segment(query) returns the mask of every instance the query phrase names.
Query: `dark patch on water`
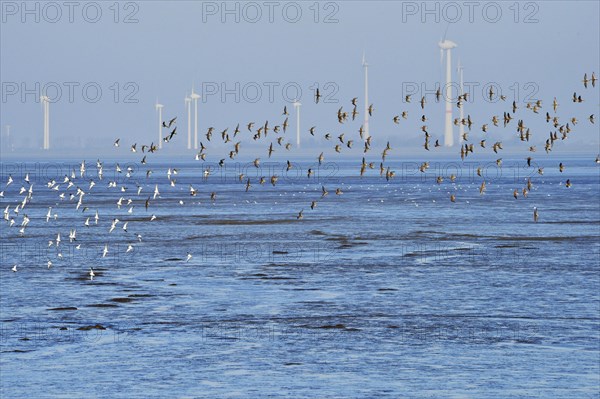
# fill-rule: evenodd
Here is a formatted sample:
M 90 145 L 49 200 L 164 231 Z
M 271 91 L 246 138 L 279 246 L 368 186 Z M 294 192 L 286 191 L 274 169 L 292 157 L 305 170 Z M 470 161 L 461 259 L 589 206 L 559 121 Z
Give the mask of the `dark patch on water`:
M 195 224 L 210 225 L 269 225 L 286 224 L 295 223 L 299 221 L 291 218 L 289 219 L 283 219 L 261 220 L 249 220 L 231 219 L 209 220 L 195 223 Z
M 296 280 L 296 278 L 288 277 L 276 276 L 272 276 L 274 277 L 262 277 L 259 279 L 264 280 Z
M 103 326 L 99 324 L 95 324 L 97 325 L 84 326 L 77 328 L 77 330 L 84 331 L 89 331 L 94 329 L 101 330 L 105 330 L 107 329 Z
M 3 351 L 0 353 L 23 353 L 32 352 L 32 350 L 24 350 L 16 349 L 14 350 Z
M 337 324 L 333 325 L 325 325 L 317 327 L 315 328 L 326 329 L 344 329 L 347 327 L 343 324 Z
M 50 308 L 46 310 L 55 311 L 74 311 L 79 309 L 76 307 L 57 307 L 55 308 Z
M 121 303 L 128 303 L 133 301 L 133 299 L 129 297 L 118 297 L 110 299 L 110 301 Z
M 348 241 L 349 239 L 347 236 L 337 235 L 335 236 L 331 236 L 324 239 L 327 241 Z

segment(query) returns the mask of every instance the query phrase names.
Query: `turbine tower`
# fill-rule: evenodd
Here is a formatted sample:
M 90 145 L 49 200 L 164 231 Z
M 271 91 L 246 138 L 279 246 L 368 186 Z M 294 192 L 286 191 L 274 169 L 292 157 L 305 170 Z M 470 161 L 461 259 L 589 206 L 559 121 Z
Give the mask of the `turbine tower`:
M 464 124 L 462 123 L 464 118 L 464 108 L 466 100 L 463 100 L 465 101 L 461 103 L 460 112 L 459 137 L 459 142 L 462 146 L 463 139 L 464 129 Z M 460 62 L 460 59 L 458 62 L 457 70 L 459 77 L 459 96 L 464 94 L 463 81 L 463 67 Z
M 48 96 L 42 95 L 40 98 L 43 112 L 44 114 L 44 126 L 43 131 L 44 129 L 43 142 L 43 149 L 48 151 L 50 147 L 49 116 L 49 106 L 50 100 Z
M 162 147 L 162 110 L 164 106 L 163 105 L 158 103 L 158 99 L 155 105 L 155 108 L 158 112 L 158 148 L 161 149 Z
M 6 138 L 8 149 L 9 147 L 9 151 L 13 151 L 12 144 L 10 136 L 10 131 L 11 125 L 6 125 L 6 130 L 7 140 Z
M 192 148 L 191 141 L 191 105 L 192 99 L 186 95 L 185 99 L 185 103 L 187 110 L 187 134 L 188 140 L 187 145 L 187 149 L 191 149 Z
M 190 97 L 194 102 L 194 149 L 198 149 L 198 100 L 201 96 L 196 93 L 195 94 L 193 87 L 192 88 L 192 92 Z
M 442 60 L 444 55 L 444 49 L 446 52 L 446 90 L 445 99 L 446 103 L 445 110 L 445 125 L 444 144 L 448 147 L 452 147 L 454 143 L 453 141 L 452 100 L 452 87 L 451 64 L 451 50 L 457 46 L 457 44 L 449 40 L 444 39 L 437 44 L 440 46 Z
M 300 146 L 300 109 L 301 103 L 296 99 L 293 104 L 293 105 L 296 110 L 296 119 L 297 125 L 296 138 L 296 142 L 298 149 Z
M 369 130 L 369 115 L 368 111 L 369 107 L 368 92 L 368 64 L 366 61 L 364 51 L 363 54 L 362 65 L 364 68 L 364 82 L 365 86 L 364 105 L 364 114 L 365 118 L 364 121 L 364 125 L 365 139 L 368 139 L 370 137 Z

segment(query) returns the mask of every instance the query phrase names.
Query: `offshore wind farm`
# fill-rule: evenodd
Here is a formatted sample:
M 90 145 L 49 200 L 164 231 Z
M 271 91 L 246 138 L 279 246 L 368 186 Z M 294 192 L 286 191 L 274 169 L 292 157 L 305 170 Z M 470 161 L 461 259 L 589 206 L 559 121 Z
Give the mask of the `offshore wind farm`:
M 450 18 L 458 3 L 360 2 L 338 3 L 278 3 L 200 2 L 99 4 L 105 18 L 90 24 L 91 13 L 77 23 L 49 20 L 53 5 L 2 4 L 2 145 L 0 149 L 0 369 L 1 398 L 120 397 L 457 398 L 594 398 L 599 390 L 600 222 L 600 170 L 598 25 L 591 23 L 600 6 L 592 3 L 478 4 L 480 8 L 459 9 L 463 19 Z M 24 62 L 23 53 L 49 60 L 42 67 Z M 39 24 L 28 18 L 39 8 Z M 538 54 L 553 54 L 553 63 Z

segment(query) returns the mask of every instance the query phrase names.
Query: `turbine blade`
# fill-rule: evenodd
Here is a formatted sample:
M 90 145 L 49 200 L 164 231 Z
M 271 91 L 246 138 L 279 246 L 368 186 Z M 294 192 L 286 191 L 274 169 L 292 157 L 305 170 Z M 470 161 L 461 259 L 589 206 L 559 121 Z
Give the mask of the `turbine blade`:
M 443 38 L 442 42 L 443 41 L 445 41 L 449 27 L 450 27 L 450 23 L 449 22 L 445 30 Z

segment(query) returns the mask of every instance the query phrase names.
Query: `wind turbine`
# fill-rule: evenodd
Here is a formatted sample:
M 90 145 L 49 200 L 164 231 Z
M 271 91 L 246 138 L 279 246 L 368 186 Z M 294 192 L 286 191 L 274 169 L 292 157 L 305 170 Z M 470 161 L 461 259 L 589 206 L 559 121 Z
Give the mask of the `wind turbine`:
M 441 60 L 443 60 L 444 50 L 446 50 L 446 92 L 445 99 L 446 103 L 445 110 L 445 125 L 444 144 L 448 147 L 452 147 L 454 143 L 453 141 L 452 100 L 452 87 L 451 64 L 451 50 L 458 45 L 450 40 L 446 40 L 444 35 L 444 39 L 438 43 L 441 51 Z
M 296 119 L 297 125 L 296 140 L 297 146 L 299 149 L 300 145 L 300 109 L 301 103 L 296 99 L 293 104 L 293 105 L 296 110 Z
M 198 100 L 201 96 L 194 92 L 194 88 L 192 86 L 192 90 L 190 98 L 194 101 L 194 149 L 198 149 Z
M 192 99 L 186 95 L 185 100 L 185 102 L 187 110 L 187 124 L 188 138 L 187 149 L 191 149 L 192 148 L 191 143 L 191 105 Z
M 364 126 L 365 138 L 370 138 L 369 129 L 369 115 L 368 108 L 369 110 L 368 89 L 368 64 L 366 60 L 364 52 L 363 53 L 362 65 L 364 68 L 364 82 L 365 86 L 364 105 L 364 115 L 365 117 L 364 122 Z
M 464 125 L 462 122 L 464 118 L 464 108 L 465 104 L 466 100 L 465 101 L 461 103 L 460 111 L 460 115 L 459 134 L 459 142 L 462 146 L 464 130 Z M 458 62 L 457 71 L 459 75 L 459 91 L 460 89 L 459 95 L 463 95 L 464 93 L 463 82 L 463 67 L 460 62 L 460 59 Z
M 50 143 L 49 122 L 49 106 L 50 100 L 48 96 L 42 95 L 40 97 L 42 108 L 44 115 L 44 124 L 43 149 L 47 151 L 50 147 Z
M 158 112 L 158 148 L 161 149 L 162 147 L 162 110 L 164 106 L 163 105 L 158 103 L 158 99 L 155 105 L 155 108 Z

